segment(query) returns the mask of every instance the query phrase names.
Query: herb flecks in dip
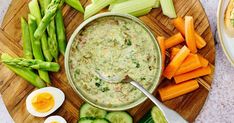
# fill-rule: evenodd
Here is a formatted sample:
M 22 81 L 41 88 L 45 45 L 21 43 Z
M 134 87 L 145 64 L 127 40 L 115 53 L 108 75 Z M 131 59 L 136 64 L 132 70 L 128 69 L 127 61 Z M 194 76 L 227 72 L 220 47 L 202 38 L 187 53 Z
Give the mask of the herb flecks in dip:
M 100 79 L 96 76 L 95 71 L 96 70 L 100 71 L 111 77 L 117 75 L 128 75 L 132 78 L 137 81 L 147 89 L 151 88 L 157 69 L 157 56 L 155 45 L 150 35 L 142 26 L 135 22 L 131 20 L 121 17 L 103 17 L 92 22 L 88 25 L 76 36 L 75 40 L 72 45 L 69 58 L 69 63 L 72 75 L 72 77 L 75 82 L 76 87 L 80 89 L 83 94 L 94 102 L 102 105 L 115 106 L 125 105 L 133 102 L 137 100 L 143 96 L 142 93 L 130 84 L 126 83 L 111 84 Z

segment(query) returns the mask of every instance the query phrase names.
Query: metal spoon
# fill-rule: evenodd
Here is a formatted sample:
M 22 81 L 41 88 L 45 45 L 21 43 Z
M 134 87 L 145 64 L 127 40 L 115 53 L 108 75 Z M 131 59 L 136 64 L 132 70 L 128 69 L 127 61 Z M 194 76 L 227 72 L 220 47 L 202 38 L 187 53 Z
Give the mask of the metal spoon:
M 100 79 L 101 79 L 107 82 L 115 84 L 116 83 L 124 82 L 129 83 L 130 83 L 137 88 L 143 93 L 161 110 L 165 117 L 168 123 L 188 123 L 185 119 L 176 112 L 175 111 L 170 109 L 163 104 L 150 93 L 143 87 L 137 82 L 128 76 L 129 75 L 123 76 L 115 76 L 111 78 L 106 76 L 99 71 L 95 71 Z

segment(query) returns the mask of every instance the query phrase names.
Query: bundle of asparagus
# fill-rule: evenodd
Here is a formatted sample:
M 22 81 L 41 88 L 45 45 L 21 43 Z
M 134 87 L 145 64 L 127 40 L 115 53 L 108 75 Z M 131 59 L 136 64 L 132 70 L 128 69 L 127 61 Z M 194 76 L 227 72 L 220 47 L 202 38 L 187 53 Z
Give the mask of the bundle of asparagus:
M 22 16 L 21 21 L 22 34 L 23 46 L 23 58 L 13 58 L 7 54 L 3 53 L 1 56 L 1 60 L 7 67 L 18 75 L 25 79 L 30 83 L 35 86 L 39 88 L 45 87 L 47 83 L 50 84 L 50 80 L 49 76 L 48 71 L 53 72 L 58 72 L 60 68 L 59 64 L 57 63 L 59 54 L 59 52 L 64 55 L 66 47 L 66 39 L 62 13 L 61 8 L 64 2 L 64 0 L 31 0 L 28 5 L 30 12 L 28 16 L 28 23 Z M 83 13 L 85 11 L 78 0 L 65 0 L 65 3 L 66 3 L 79 11 Z M 33 71 L 32 69 L 36 69 L 38 72 L 38 74 Z M 50 62 L 54 60 L 57 62 Z

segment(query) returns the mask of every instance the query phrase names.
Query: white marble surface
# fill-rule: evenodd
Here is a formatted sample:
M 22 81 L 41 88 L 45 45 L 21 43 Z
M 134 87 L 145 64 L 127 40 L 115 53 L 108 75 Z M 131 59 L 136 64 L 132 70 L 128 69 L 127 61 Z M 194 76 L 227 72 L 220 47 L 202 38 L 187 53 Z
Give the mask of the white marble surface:
M 228 61 L 221 48 L 217 34 L 216 27 L 216 13 L 218 4 L 218 0 L 201 0 L 201 4 L 202 3 L 207 14 L 210 22 L 213 34 L 217 43 L 216 48 L 216 66 L 214 80 L 212 86 L 212 88 L 204 107 L 201 112 L 197 118 L 195 122 L 198 123 L 233 123 L 234 121 L 234 69 Z M 12 121 L 7 119 L 7 112 L 3 109 L 4 104 L 3 104 L 0 99 L 0 119 L 1 123 L 11 123 Z M 2 20 L 3 16 L 6 11 L 6 9 L 10 2 L 10 0 L 0 0 L 0 25 Z

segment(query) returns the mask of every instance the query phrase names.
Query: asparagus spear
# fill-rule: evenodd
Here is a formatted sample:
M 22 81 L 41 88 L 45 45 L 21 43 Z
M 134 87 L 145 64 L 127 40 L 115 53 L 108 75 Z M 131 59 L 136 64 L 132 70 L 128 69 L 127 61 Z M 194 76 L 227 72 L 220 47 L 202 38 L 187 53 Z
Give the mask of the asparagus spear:
M 34 35 L 33 35 L 37 27 L 36 20 L 37 19 L 33 16 L 29 14 L 29 19 L 27 20 L 29 20 L 28 24 L 29 22 L 29 27 L 30 37 L 32 42 L 32 46 L 33 54 L 35 59 L 44 60 L 44 59 L 41 48 L 41 44 L 39 40 L 34 37 Z M 39 72 L 39 75 L 45 82 L 50 83 L 50 81 L 49 77 L 48 72 L 41 70 L 37 71 Z
M 48 4 L 52 1 L 48 0 L 38 0 L 40 5 L 41 10 L 40 8 L 42 17 L 45 15 L 45 11 L 47 6 L 45 5 L 50 5 Z
M 45 87 L 46 85 L 40 77 L 32 71 L 28 69 L 22 68 L 20 68 L 6 64 L 5 64 L 7 67 L 18 75 L 20 76 L 36 87 L 39 88 Z M 2 56 L 1 54 L 1 60 L 7 59 L 12 57 L 3 54 Z
M 49 36 L 48 40 L 49 48 L 51 55 L 56 59 L 54 60 L 58 61 L 58 56 L 59 52 L 58 49 L 58 45 L 56 35 L 55 26 L 55 22 L 53 19 L 49 25 L 48 24 L 47 31 Z
M 83 13 L 84 13 L 84 10 L 79 0 L 65 0 L 65 4 L 66 3 L 77 10 Z
M 28 7 L 29 6 L 30 13 L 36 18 L 37 24 L 38 26 L 39 24 L 40 23 L 42 18 L 41 19 L 41 15 L 39 7 L 38 2 L 37 0 L 33 0 L 29 3 Z M 52 61 L 53 58 L 51 54 L 50 53 L 48 46 L 48 43 L 46 33 L 44 33 L 46 32 L 42 33 L 41 41 L 43 54 L 45 58 L 46 61 Z
M 35 38 L 38 38 L 36 39 L 40 38 L 45 31 L 48 25 L 50 24 L 51 20 L 53 20 L 57 10 L 61 3 L 61 0 L 52 0 L 52 1 L 47 8 L 45 12 L 45 14 L 40 23 L 34 34 Z
M 55 23 L 54 18 L 47 27 L 47 31 L 49 36 L 48 41 L 49 49 L 51 54 L 55 59 L 57 62 L 58 58 L 58 53 L 59 55 L 58 49 L 58 45 L 56 35 L 55 27 Z M 42 3 L 40 4 L 43 4 L 44 8 L 47 8 L 49 5 L 51 1 L 52 0 L 41 0 Z
M 60 67 L 58 63 L 52 62 L 45 62 L 41 60 L 33 59 L 17 58 L 12 58 L 7 54 L 6 55 L 5 53 L 1 55 L 8 56 L 9 58 L 2 59 L 2 62 L 8 65 L 9 65 L 21 68 L 29 68 L 41 70 L 47 71 L 58 72 Z
M 55 17 L 56 27 L 57 37 L 60 54 L 61 53 L 64 55 L 66 48 L 66 38 L 64 25 L 63 20 L 62 13 L 61 9 L 58 9 Z
M 32 50 L 31 45 L 30 36 L 27 22 L 26 21 L 22 16 L 21 18 L 21 22 L 22 34 L 23 46 L 24 58 L 31 59 L 33 58 Z

